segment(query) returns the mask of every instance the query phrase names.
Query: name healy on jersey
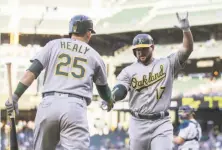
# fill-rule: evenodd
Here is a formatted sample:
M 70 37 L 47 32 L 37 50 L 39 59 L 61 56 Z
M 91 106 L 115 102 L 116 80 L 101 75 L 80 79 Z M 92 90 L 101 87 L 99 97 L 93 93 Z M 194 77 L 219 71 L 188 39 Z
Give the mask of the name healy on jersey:
M 78 44 L 74 44 L 70 42 L 61 42 L 61 47 L 62 49 L 66 49 L 72 51 L 78 52 L 79 53 L 86 54 L 90 49 L 87 47 L 82 47 L 82 45 Z
M 131 81 L 131 85 L 135 90 L 140 91 L 143 89 L 148 87 L 160 81 L 166 77 L 166 73 L 163 71 L 164 69 L 163 65 L 160 65 L 160 71 L 157 73 L 150 72 L 149 75 L 143 75 L 143 76 L 142 80 L 139 80 L 135 77 L 133 77 Z

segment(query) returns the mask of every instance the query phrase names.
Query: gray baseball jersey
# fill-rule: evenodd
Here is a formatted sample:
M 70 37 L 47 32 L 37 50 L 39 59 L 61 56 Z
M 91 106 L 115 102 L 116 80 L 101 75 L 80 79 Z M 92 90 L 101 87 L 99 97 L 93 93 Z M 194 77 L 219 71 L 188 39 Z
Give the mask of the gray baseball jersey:
M 132 111 L 137 112 L 141 114 L 145 114 L 156 113 L 162 111 L 168 110 L 170 103 L 173 85 L 174 76 L 182 67 L 179 61 L 179 53 L 177 52 L 172 54 L 165 58 L 153 59 L 152 63 L 146 66 L 140 63 L 141 62 L 136 62 L 129 66 L 123 69 L 117 78 L 119 84 L 123 84 L 129 91 L 129 106 Z
M 90 135 L 88 130 L 87 113 L 87 103 L 89 106 L 92 95 L 93 82 L 98 85 L 103 85 L 107 84 L 107 81 L 105 65 L 99 54 L 91 47 L 87 44 L 78 40 L 64 38 L 51 41 L 31 60 L 39 60 L 45 69 L 45 75 L 44 80 L 43 93 L 54 91 L 54 95 L 44 97 L 38 108 L 35 120 L 34 141 L 34 150 L 48 150 L 55 149 L 57 143 L 60 142 L 63 149 L 75 149 L 88 150 L 89 146 L 89 141 Z M 77 95 L 80 97 L 71 97 L 66 93 Z
M 67 38 L 58 39 L 51 41 L 38 53 L 32 58 L 32 60 L 36 59 L 40 61 L 44 68 L 46 68 L 44 80 L 44 84 L 43 93 L 53 91 L 76 94 L 83 97 L 87 98 L 89 104 L 91 100 L 92 96 L 93 80 L 96 85 L 103 85 L 107 84 L 107 79 L 105 65 L 100 55 L 91 47 L 86 43 L 80 41 Z
M 146 66 L 139 62 L 136 62 L 122 70 L 117 79 L 119 84 L 123 84 L 129 91 L 129 106 L 131 110 L 140 114 L 146 114 L 157 113 L 168 110 L 170 103 L 174 76 L 182 67 L 179 61 L 179 51 L 170 55 L 165 58 L 154 59 L 150 64 Z M 129 128 L 130 144 L 130 149 L 141 150 L 158 150 L 162 149 L 167 150 L 172 150 L 173 127 L 169 117 L 165 117 L 161 119 L 153 120 L 145 119 L 141 119 L 131 116 Z
M 183 138 L 184 140 L 185 138 L 185 142 L 181 145 L 179 145 L 178 149 L 181 150 L 189 149 L 189 148 L 193 150 L 198 150 L 199 148 L 199 141 L 202 135 L 202 133 L 200 125 L 195 119 L 191 119 L 190 121 L 186 121 L 182 127 L 180 129 L 178 136 Z

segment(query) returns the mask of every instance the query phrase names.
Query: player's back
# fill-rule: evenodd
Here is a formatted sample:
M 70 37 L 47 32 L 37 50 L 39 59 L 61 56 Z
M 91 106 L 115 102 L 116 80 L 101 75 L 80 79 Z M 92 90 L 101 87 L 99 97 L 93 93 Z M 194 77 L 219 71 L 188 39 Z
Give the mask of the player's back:
M 51 91 L 59 92 L 75 94 L 81 96 L 91 99 L 92 95 L 93 79 L 96 72 L 97 66 L 101 65 L 102 60 L 99 54 L 91 47 L 88 44 L 81 41 L 67 38 L 60 39 L 54 40 L 48 43 L 48 47 L 43 57 L 48 61 L 47 65 L 45 66 L 46 70 L 45 71 L 44 84 L 43 93 L 48 92 L 53 92 Z

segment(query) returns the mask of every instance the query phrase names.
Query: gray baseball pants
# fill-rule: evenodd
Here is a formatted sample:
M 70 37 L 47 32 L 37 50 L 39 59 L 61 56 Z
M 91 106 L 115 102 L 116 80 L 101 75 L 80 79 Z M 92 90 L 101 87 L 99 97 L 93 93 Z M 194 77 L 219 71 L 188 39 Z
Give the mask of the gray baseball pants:
M 59 141 L 63 150 L 89 150 L 90 137 L 88 129 L 87 114 L 87 105 L 85 100 L 78 98 L 73 97 L 69 97 L 65 95 L 57 95 L 55 96 L 50 96 L 44 97 L 38 108 L 35 120 L 34 139 L 34 150 L 55 150 L 56 147 Z
M 132 116 L 131 116 L 129 128 L 130 146 L 130 150 L 172 150 L 173 144 L 172 142 L 173 138 L 173 127 L 171 122 L 170 121 L 169 117 L 166 117 L 162 119 L 155 120 L 155 121 L 143 119 L 136 118 Z

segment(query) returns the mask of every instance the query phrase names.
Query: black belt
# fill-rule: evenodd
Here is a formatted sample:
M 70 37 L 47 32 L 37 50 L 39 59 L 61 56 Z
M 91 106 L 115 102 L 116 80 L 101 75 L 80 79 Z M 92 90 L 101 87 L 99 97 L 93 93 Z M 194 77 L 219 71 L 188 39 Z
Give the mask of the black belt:
M 166 117 L 167 116 L 169 116 L 169 112 L 167 111 L 162 112 L 158 113 L 151 114 L 145 115 L 139 114 L 135 112 L 130 111 L 131 115 L 138 118 L 142 119 L 155 120 Z
M 53 96 L 57 94 L 60 95 L 67 95 L 67 97 L 73 97 L 83 99 L 85 100 L 85 98 L 81 96 L 74 94 L 69 93 L 55 92 L 45 92 L 47 93 L 42 93 L 42 96 L 43 98 L 47 96 Z
M 189 139 L 185 139 L 185 141 L 190 141 L 194 140 L 198 141 L 198 138 L 196 136 L 195 138 Z

